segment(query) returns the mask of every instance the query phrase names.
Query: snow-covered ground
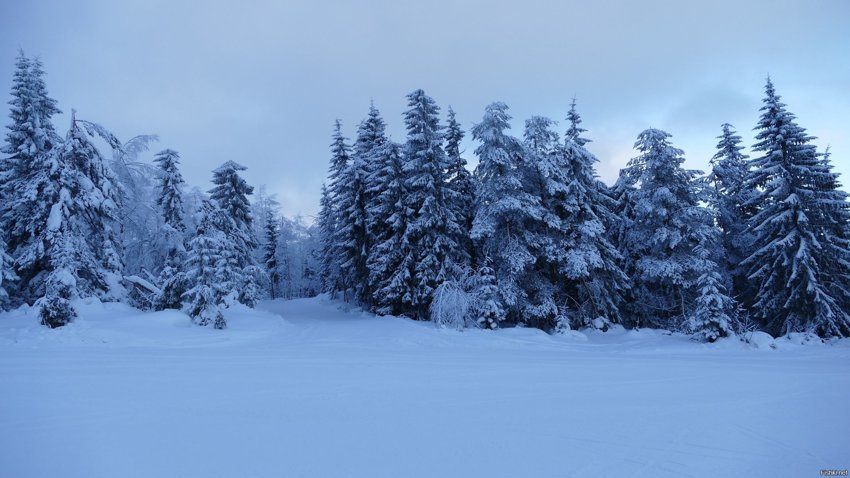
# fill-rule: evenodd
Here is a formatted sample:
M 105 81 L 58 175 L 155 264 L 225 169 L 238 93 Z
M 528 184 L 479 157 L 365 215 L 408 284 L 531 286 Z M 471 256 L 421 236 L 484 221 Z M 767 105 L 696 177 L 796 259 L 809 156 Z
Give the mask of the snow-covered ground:
M 0 314 L 0 477 L 372 477 L 677 476 L 819 476 L 820 469 L 850 468 L 850 341 L 803 345 L 784 340 L 760 349 L 732 340 L 708 346 L 652 330 L 573 333 L 567 336 L 550 336 L 533 329 L 461 332 L 435 329 L 431 324 L 341 311 L 340 304 L 321 299 L 263 302 L 257 311 L 229 310 L 227 331 L 190 326 L 186 316 L 177 312 L 141 313 L 120 304 L 80 305 L 80 320 L 60 330 L 39 327 L 33 309 Z

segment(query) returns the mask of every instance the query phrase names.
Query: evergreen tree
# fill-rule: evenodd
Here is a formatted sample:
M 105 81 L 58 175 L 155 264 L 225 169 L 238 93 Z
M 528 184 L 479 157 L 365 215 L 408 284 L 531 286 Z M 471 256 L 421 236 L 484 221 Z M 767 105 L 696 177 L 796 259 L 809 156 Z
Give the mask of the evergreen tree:
M 179 152 L 167 149 L 156 154 L 154 162 L 158 164 L 160 171 L 160 184 L 157 204 L 162 210 L 164 223 L 179 232 L 185 232 L 185 225 L 183 221 L 183 187 L 185 183 L 178 169 L 179 159 Z
M 377 156 L 378 160 L 371 183 L 375 189 L 376 199 L 372 212 L 373 217 L 382 219 L 383 227 L 374 229 L 374 246 L 368 260 L 370 286 L 373 293 L 373 309 L 380 314 L 400 315 L 404 312 L 405 292 L 413 288 L 410 264 L 412 264 L 411 247 L 406 238 L 407 226 L 413 216 L 413 210 L 409 208 L 405 200 L 407 179 L 402 163 L 401 148 L 398 144 L 387 141 Z
M 232 161 L 228 161 L 214 171 L 213 182 L 214 186 L 210 191 L 210 197 L 217 203 L 219 208 L 228 218 L 222 230 L 233 245 L 232 250 L 232 273 L 238 280 L 235 284 L 239 292 L 237 300 L 246 305 L 253 307 L 260 294 L 258 285 L 264 272 L 256 263 L 253 252 L 256 247 L 257 242 L 253 229 L 253 223 L 248 196 L 252 194 L 254 188 L 246 183 L 244 179 L 239 176 L 239 171 L 243 171 L 247 168 Z
M 499 291 L 493 269 L 489 265 L 489 258 L 484 258 L 482 266 L 478 269 L 477 286 L 474 293 L 474 304 L 472 308 L 472 313 L 479 326 L 486 329 L 496 329 L 500 323 L 504 321 L 505 317 L 505 312 L 501 305 L 501 301 L 499 297 Z
M 0 223 L 10 254 L 15 261 L 15 268 L 20 278 L 17 296 L 23 301 L 31 303 L 44 293 L 41 272 L 48 268 L 50 260 L 45 251 L 43 241 L 50 209 L 58 192 L 50 178 L 51 162 L 51 151 L 62 142 L 52 125 L 51 117 L 60 112 L 55 101 L 47 94 L 41 62 L 37 59 L 31 60 L 21 51 L 18 56 L 13 80 L 10 116 L 11 120 L 2 151 L 6 156 L 0 159 Z
M 409 108 L 405 113 L 405 122 L 408 134 L 404 150 L 404 167 L 406 180 L 406 207 L 412 211 L 412 216 L 407 225 L 404 239 L 410 247 L 412 286 L 405 294 L 405 302 L 409 308 L 408 313 L 415 319 L 426 320 L 433 293 L 437 286 L 445 280 L 454 266 L 451 256 L 458 246 L 454 239 L 461 234 L 461 228 L 448 203 L 450 196 L 446 175 L 448 160 L 442 147 L 443 139 L 442 127 L 439 123 L 439 108 L 431 97 L 427 96 L 423 90 L 419 89 L 407 95 Z
M 696 282 L 696 287 L 699 291 L 694 312 L 689 316 L 687 329 L 702 341 L 713 342 L 719 338 L 734 335 L 735 328 L 733 318 L 735 306 L 731 298 L 726 293 L 718 268 L 711 260 L 711 255 L 705 247 L 699 246 L 695 252 L 701 259 L 714 267 L 709 266 L 699 277 Z
M 318 230 L 320 238 L 320 247 L 317 251 L 318 255 L 317 259 L 319 263 L 319 275 L 321 290 L 332 293 L 336 288 L 338 273 L 336 266 L 336 259 L 333 253 L 333 245 L 335 226 L 335 220 L 333 207 L 331 200 L 330 192 L 324 184 L 322 186 L 320 200 L 320 209 L 317 219 Z
M 71 274 L 75 279 L 70 295 L 84 297 L 95 295 L 103 299 L 116 299 L 122 295 L 120 283 L 123 267 L 120 250 L 121 244 L 117 234 L 118 220 L 117 213 L 121 200 L 121 196 L 112 173 L 87 133 L 101 127 L 76 119 L 72 112 L 72 123 L 61 150 L 51 155 L 52 160 L 49 172 L 49 180 L 56 192 L 51 198 L 45 198 L 52 202 L 44 233 L 39 239 L 50 262 L 46 268 L 48 283 L 53 274 Z M 67 285 L 68 281 L 62 279 L 61 283 Z
M 709 248 L 714 225 L 711 212 L 700 204 L 706 199 L 705 190 L 696 180 L 700 172 L 681 168 L 684 152 L 670 145 L 668 132 L 649 128 L 639 135 L 635 147 L 641 154 L 630 161 L 628 174 L 636 178 L 640 187 L 633 192 L 633 220 L 624 237 L 624 245 L 627 257 L 635 259 L 632 271 L 632 283 L 634 290 L 633 319 L 637 326 L 657 326 L 679 329 L 683 328 L 685 319 L 693 309 L 695 297 L 693 292 L 698 278 L 713 265 L 692 252 L 699 246 Z
M 565 303 L 574 326 L 589 326 L 594 319 L 602 317 L 609 321 L 618 321 L 620 316 L 619 305 L 623 293 L 628 287 L 628 279 L 620 267 L 622 258 L 616 248 L 607 238 L 606 225 L 613 223 L 612 213 L 608 208 L 609 199 L 598 184 L 594 164 L 599 160 L 583 147 L 590 141 L 581 136 L 580 119 L 573 100 L 568 117 L 570 127 L 566 133 L 564 146 L 555 151 L 564 173 L 550 175 L 547 184 L 549 193 L 552 197 L 550 209 L 558 218 L 558 239 L 555 253 L 550 255 L 561 282 L 558 289 L 566 296 L 560 303 Z M 567 180 L 562 183 L 555 182 L 560 176 Z
M 162 215 L 162 224 L 158 241 L 159 253 L 163 255 L 162 266 L 159 275 L 159 281 L 161 293 L 155 300 L 155 307 L 159 310 L 167 308 L 180 309 L 183 294 L 188 286 L 182 267 L 185 261 L 186 250 L 184 244 L 184 233 L 186 228 L 183 218 L 183 193 L 182 188 L 185 183 L 178 169 L 179 155 L 176 151 L 168 149 L 158 152 L 153 161 L 158 164 L 160 172 L 159 192 L 156 200 Z
M 756 191 L 747 205 L 757 211 L 748 223 L 753 236 L 752 254 L 742 262 L 757 292 L 749 304 L 751 314 L 761 321 L 765 330 L 774 335 L 782 335 L 792 332 L 815 332 L 822 336 L 845 336 L 850 334 L 850 317 L 841 299 L 850 287 L 845 274 L 831 274 L 831 263 L 840 264 L 845 272 L 850 261 L 850 252 L 845 239 L 836 235 L 835 230 L 846 230 L 847 208 L 846 194 L 837 189 L 837 175 L 830 170 L 811 143 L 814 138 L 796 123 L 794 115 L 787 111 L 772 83 L 768 78 L 762 114 L 757 126 L 757 142 L 753 149 L 764 154 L 754 159 L 744 187 Z M 827 280 L 838 281 L 828 285 Z
M 507 134 L 511 117 L 507 112 L 508 108 L 504 103 L 496 102 L 487 106 L 482 122 L 472 128 L 473 138 L 481 142 L 475 152 L 479 159 L 476 173 L 479 184 L 478 206 L 470 236 L 480 244 L 481 253 L 492 258 L 492 266 L 497 283 L 498 296 L 494 299 L 498 310 L 504 310 L 507 318 L 514 320 L 519 319 L 527 297 L 521 285 L 521 278 L 536 261 L 533 247 L 536 239 L 527 226 L 541 220 L 543 216 L 539 198 L 529 193 L 525 188 L 523 175 L 526 167 L 522 161 L 522 145 L 517 139 Z M 502 314 L 496 314 L 498 320 Z
M 449 184 L 450 199 L 448 203 L 460 227 L 460 234 L 454 239 L 459 246 L 452 258 L 457 265 L 474 265 L 474 259 L 475 251 L 470 237 L 470 233 L 475 212 L 475 196 L 476 184 L 473 176 L 467 167 L 467 161 L 461 156 L 460 145 L 464 135 L 453 109 L 448 107 L 448 118 L 445 139 L 446 144 L 445 150 L 448 161 L 448 167 L 446 174 Z
M 745 207 L 752 192 L 744 187 L 748 172 L 747 155 L 742 153 L 741 138 L 729 124 L 725 122 L 722 126 L 722 134 L 718 137 L 717 152 L 712 159 L 712 171 L 709 178 L 715 190 L 711 201 L 718 214 L 718 223 L 722 231 L 723 261 L 723 269 L 732 279 L 732 291 L 735 296 L 744 296 L 748 288 L 747 276 L 739 267 L 740 262 L 746 257 L 750 242 L 746 229 L 748 218 L 752 215 Z
M 18 278 L 14 271 L 14 263 L 11 257 L 6 252 L 5 244 L 0 238 L 0 310 L 8 310 L 12 305 L 8 291 L 11 290 L 15 282 Z
M 280 265 L 278 259 L 278 244 L 280 240 L 280 236 L 278 220 L 269 212 L 265 219 L 265 234 L 264 263 L 269 280 L 270 288 L 270 297 L 273 299 L 280 297 L 281 289 L 281 276 Z
M 333 133 L 331 147 L 332 156 L 329 169 L 327 190 L 328 194 L 328 220 L 324 223 L 331 228 L 326 231 L 326 249 L 323 254 L 324 258 L 327 262 L 323 267 L 325 290 L 333 296 L 338 292 L 345 292 L 350 286 L 342 272 L 342 265 L 345 256 L 343 248 L 349 237 L 345 234 L 350 231 L 350 227 L 346 227 L 347 222 L 344 217 L 343 203 L 352 204 L 353 200 L 346 195 L 350 192 L 346 184 L 346 173 L 349 168 L 351 147 L 342 132 L 340 120 L 336 120 Z
M 212 325 L 217 329 L 226 328 L 226 322 L 221 311 L 232 285 L 228 271 L 228 238 L 221 228 L 222 223 L 226 223 L 228 219 L 210 201 L 204 201 L 200 212 L 201 218 L 194 237 L 189 242 L 189 254 L 185 266 L 187 282 L 193 286 L 182 295 L 187 305 L 187 311 L 197 325 Z

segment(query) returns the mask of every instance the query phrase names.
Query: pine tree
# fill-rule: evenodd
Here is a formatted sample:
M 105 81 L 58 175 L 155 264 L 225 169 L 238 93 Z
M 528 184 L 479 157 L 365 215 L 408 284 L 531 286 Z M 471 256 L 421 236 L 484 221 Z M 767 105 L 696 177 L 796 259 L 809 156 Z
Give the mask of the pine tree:
M 757 142 L 753 149 L 764 154 L 754 160 L 744 187 L 756 191 L 747 206 L 758 212 L 748 222 L 753 235 L 752 254 L 742 262 L 757 292 L 749 305 L 751 314 L 773 335 L 783 335 L 792 332 L 813 332 L 823 336 L 850 336 L 850 317 L 838 293 L 846 297 L 846 290 L 850 289 L 846 276 L 830 274 L 830 262 L 842 264 L 846 272 L 850 252 L 844 239 L 833 234 L 835 228 L 846 229 L 847 209 L 846 194 L 837 190 L 837 175 L 830 170 L 811 143 L 814 138 L 796 123 L 794 115 L 787 111 L 772 83 L 768 78 L 762 114 L 757 126 Z M 838 284 L 827 284 L 826 280 L 838 280 Z
M 464 135 L 453 109 L 448 107 L 448 118 L 445 139 L 446 144 L 445 150 L 448 161 L 448 168 L 446 172 L 451 196 L 448 202 L 450 208 L 460 227 L 460 232 L 454 241 L 459 245 L 453 257 L 454 262 L 461 266 L 474 266 L 475 251 L 470 237 L 470 233 L 475 212 L 475 196 L 476 184 L 473 176 L 467 167 L 467 161 L 461 156 L 460 145 Z
M 750 242 L 746 228 L 746 223 L 752 214 L 745 207 L 752 192 L 744 187 L 748 172 L 748 156 L 742 153 L 741 138 L 729 123 L 724 123 L 722 127 L 722 134 L 718 137 L 717 152 L 712 159 L 712 171 L 708 179 L 714 186 L 714 192 L 711 203 L 718 213 L 718 223 L 722 232 L 723 260 L 723 269 L 732 279 L 732 291 L 734 296 L 744 296 L 748 288 L 748 281 L 745 274 L 739 267 L 740 262 L 746 257 Z
M 492 258 L 492 266 L 497 283 L 498 296 L 494 299 L 498 310 L 505 310 L 505 317 L 518 321 L 527 298 L 521 284 L 522 277 L 536 260 L 533 248 L 535 238 L 527 226 L 541 220 L 543 216 L 539 198 L 526 191 L 523 176 L 526 166 L 522 161 L 523 148 L 519 141 L 506 133 L 511 118 L 504 103 L 496 102 L 487 106 L 482 121 L 472 129 L 473 138 L 482 143 L 474 150 L 479 159 L 476 174 L 479 184 L 478 206 L 471 231 L 472 239 L 479 242 L 482 254 Z M 498 313 L 497 320 L 503 316 Z
M 404 150 L 404 167 L 406 179 L 406 207 L 414 212 L 407 226 L 404 239 L 411 248 L 412 288 L 404 293 L 410 314 L 414 319 L 427 320 L 428 311 L 434 290 L 447 276 L 454 267 L 450 256 L 458 247 L 455 238 L 461 234 L 461 228 L 448 203 L 449 195 L 446 175 L 448 161 L 442 147 L 443 139 L 442 127 L 439 123 L 439 108 L 431 97 L 427 96 L 423 90 L 419 89 L 407 95 L 409 108 L 405 113 L 405 123 L 408 134 Z
M 634 290 L 633 319 L 637 326 L 659 326 L 682 330 L 686 318 L 692 310 L 695 298 L 693 292 L 697 280 L 712 265 L 692 252 L 699 246 L 710 248 L 713 226 L 712 213 L 700 203 L 706 199 L 705 190 L 696 179 L 700 172 L 681 168 L 684 152 L 670 145 L 668 132 L 650 128 L 639 135 L 635 147 L 641 154 L 630 161 L 628 175 L 633 175 L 640 187 L 633 192 L 633 221 L 626 232 L 623 245 L 627 257 L 635 259 L 631 277 Z
M 47 94 L 41 62 L 37 59 L 31 60 L 20 51 L 13 80 L 10 116 L 11 120 L 2 152 L 6 157 L 0 159 L 0 223 L 10 254 L 15 261 L 15 268 L 20 278 L 17 294 L 20 300 L 30 303 L 44 294 L 43 283 L 40 273 L 49 267 L 50 258 L 45 253 L 43 238 L 51 206 L 58 192 L 49 177 L 51 166 L 51 151 L 62 142 L 52 125 L 51 117 L 60 112 L 55 101 Z
M 246 183 L 244 179 L 239 176 L 239 171 L 243 171 L 247 168 L 232 161 L 227 161 L 213 172 L 213 181 L 214 187 L 209 191 L 211 199 L 217 202 L 218 207 L 229 219 L 222 228 L 228 239 L 233 244 L 232 251 L 232 273 L 237 280 L 236 287 L 239 291 L 237 300 L 252 308 L 260 295 L 258 283 L 260 282 L 263 272 L 256 262 L 253 252 L 257 245 L 257 241 L 253 229 L 253 219 L 248 198 L 253 192 L 254 188 Z

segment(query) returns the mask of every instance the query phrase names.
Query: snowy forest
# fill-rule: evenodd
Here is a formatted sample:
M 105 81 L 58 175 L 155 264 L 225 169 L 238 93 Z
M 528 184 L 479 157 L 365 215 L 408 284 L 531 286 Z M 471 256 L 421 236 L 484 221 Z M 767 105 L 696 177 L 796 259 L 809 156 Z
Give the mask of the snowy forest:
M 833 168 L 829 150 L 819 151 L 768 78 L 757 125 L 756 144 L 745 146 L 732 124 L 717 125 L 717 149 L 708 172 L 685 168 L 685 155 L 668 132 L 651 128 L 636 134 L 634 155 L 612 186 L 597 178 L 590 132 L 583 126 L 575 98 L 566 105 L 563 123 L 539 115 L 527 119 L 522 133 L 511 134 L 509 106 L 497 101 L 486 107 L 479 122 L 465 129 L 448 106 L 444 118 L 436 101 L 419 88 L 408 95 L 403 121 L 408 135 L 401 143 L 389 139 L 381 112 L 372 104 L 350 141 L 338 120 L 332 128 L 329 170 L 316 220 L 282 217 L 276 197 L 246 183 L 239 162 L 229 161 L 212 170 L 212 190 L 188 187 L 180 174 L 180 153 L 166 148 L 155 154 L 152 165 L 138 158 L 158 142 L 155 135 L 140 135 L 123 142 L 101 125 L 72 115 L 69 130 L 61 136 L 52 121 L 60 106 L 48 93 L 42 61 L 20 53 L 12 82 L 9 122 L 0 160 L 0 217 L 4 250 L 0 262 L 0 304 L 5 311 L 26 304 L 38 308 L 43 326 L 60 327 L 76 318 L 72 300 L 87 297 L 127 303 L 139 309 L 181 309 L 198 325 L 226 329 L 223 310 L 238 303 L 250 307 L 262 299 L 308 297 L 324 293 L 376 314 L 402 316 L 452 328 L 532 327 L 554 334 L 580 329 L 655 328 L 685 333 L 706 342 L 758 330 L 777 336 L 800 332 L 825 338 L 850 336 L 850 204 Z M 476 141 L 474 170 L 470 168 L 460 144 L 467 133 Z

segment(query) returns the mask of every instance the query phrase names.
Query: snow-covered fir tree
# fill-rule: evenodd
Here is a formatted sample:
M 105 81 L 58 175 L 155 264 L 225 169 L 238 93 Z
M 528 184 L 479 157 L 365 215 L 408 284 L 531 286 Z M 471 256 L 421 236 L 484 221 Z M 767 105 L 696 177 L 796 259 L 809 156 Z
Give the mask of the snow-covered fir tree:
M 212 325 L 217 329 L 222 329 L 227 326 L 221 310 L 233 285 L 229 276 L 228 251 L 232 246 L 228 244 L 230 240 L 220 226 L 228 220 L 216 206 L 209 201 L 203 202 L 200 222 L 194 236 L 189 242 L 188 258 L 185 265 L 187 282 L 193 286 L 182 295 L 187 311 L 197 325 Z
M 272 299 L 281 297 L 282 282 L 281 265 L 279 260 L 278 247 L 280 240 L 279 222 L 275 215 L 269 211 L 266 215 L 264 223 L 265 241 L 263 254 L 265 270 L 269 280 L 269 294 Z
M 179 154 L 175 151 L 167 149 L 160 152 L 155 156 L 154 161 L 159 166 L 160 174 L 159 189 L 156 202 L 160 209 L 162 217 L 162 224 L 160 228 L 160 236 L 157 242 L 159 246 L 159 253 L 163 255 L 162 266 L 159 275 L 160 296 L 155 299 L 155 307 L 159 309 L 170 308 L 180 308 L 183 294 L 188 286 L 182 267 L 185 261 L 186 249 L 184 245 L 186 227 L 183 218 L 183 187 L 185 183 L 179 171 Z
M 329 167 L 327 190 L 327 209 L 322 211 L 328 213 L 323 225 L 326 248 L 323 252 L 323 280 L 324 290 L 333 296 L 348 289 L 350 285 L 342 273 L 342 265 L 345 255 L 342 249 L 344 241 L 339 240 L 345 237 L 340 230 L 344 228 L 342 202 L 346 201 L 345 196 L 347 187 L 345 181 L 350 162 L 351 148 L 346 137 L 342 133 L 341 121 L 337 119 L 334 125 L 331 147 L 331 159 Z
M 581 120 L 573 102 L 567 118 L 570 123 L 563 146 L 557 149 L 555 153 L 559 160 L 557 166 L 563 169 L 562 174 L 550 174 L 546 180 L 550 206 L 547 212 L 555 214 L 558 219 L 556 250 L 550 256 L 557 271 L 558 288 L 565 298 L 559 302 L 564 304 L 573 327 L 589 326 L 593 320 L 602 317 L 607 321 L 618 322 L 620 317 L 619 305 L 623 294 L 628 287 L 628 279 L 620 267 L 622 259 L 615 246 L 608 241 L 606 225 L 615 222 L 609 217 L 613 214 L 608 207 L 609 199 L 599 185 L 594 164 L 599 160 L 584 147 L 590 141 L 580 135 L 585 131 L 580 126 Z M 561 178 L 567 179 L 562 184 L 556 181 Z
M 260 283 L 264 272 L 255 259 L 254 252 L 257 242 L 253 228 L 253 219 L 248 198 L 253 192 L 254 188 L 248 185 L 244 179 L 239 176 L 239 172 L 247 169 L 233 161 L 227 161 L 213 172 L 213 181 L 214 187 L 209 191 L 211 199 L 215 201 L 220 209 L 229 219 L 221 228 L 232 244 L 233 262 L 233 273 L 239 280 L 235 283 L 235 287 L 239 292 L 237 300 L 242 303 L 252 307 L 260 296 Z
M 344 298 L 369 306 L 372 301 L 367 263 L 372 245 L 373 231 L 370 231 L 370 226 L 380 227 L 380 222 L 372 212 L 377 191 L 370 187 L 370 181 L 375 165 L 375 152 L 379 150 L 386 140 L 384 133 L 385 125 L 376 107 L 371 104 L 369 115 L 359 126 L 353 153 L 335 186 L 335 205 L 338 209 L 336 233 L 334 242 L 339 255 L 341 280 L 346 286 Z M 340 143 L 334 142 L 335 158 L 339 148 L 345 149 L 346 145 L 344 139 Z
M 410 248 L 410 261 L 405 260 L 412 276 L 411 289 L 405 291 L 404 298 L 407 314 L 416 319 L 426 320 L 433 292 L 440 283 L 447 278 L 455 266 L 451 257 L 458 246 L 455 240 L 461 233 L 461 228 L 448 202 L 451 195 L 446 176 L 448 160 L 442 147 L 443 141 L 442 127 L 439 123 L 439 108 L 433 99 L 419 89 L 407 95 L 408 109 L 404 114 L 407 133 L 407 141 L 403 149 L 406 186 L 405 206 L 413 212 L 407 225 L 403 240 Z
M 13 287 L 18 278 L 14 271 L 14 263 L 12 258 L 7 254 L 5 242 L 0 238 L 0 311 L 9 309 L 12 304 L 10 298 L 9 292 Z
M 120 283 L 122 277 L 121 242 L 118 235 L 118 211 L 122 197 L 112 172 L 93 143 L 91 134 L 106 134 L 101 127 L 77 119 L 72 111 L 71 127 L 59 151 L 51 155 L 50 179 L 56 190 L 47 221 L 43 247 L 53 265 L 45 269 L 53 275 L 57 266 L 66 269 L 75 277 L 75 292 L 82 297 L 94 295 L 107 300 L 122 298 L 123 289 Z M 53 258 L 55 254 L 72 256 L 72 259 L 56 262 Z
M 739 267 L 740 262 L 747 256 L 750 242 L 746 228 L 747 221 L 752 214 L 745 208 L 753 191 L 743 187 L 748 173 L 747 155 L 742 153 L 741 138 L 730 124 L 724 122 L 717 146 L 717 152 L 711 160 L 712 169 L 708 180 L 715 186 L 711 202 L 718 215 L 718 224 L 722 231 L 723 258 L 722 263 L 723 270 L 731 278 L 732 292 L 733 296 L 743 296 L 749 288 L 746 275 Z
M 635 147 L 641 154 L 630 161 L 626 175 L 635 178 L 640 187 L 632 192 L 633 218 L 623 240 L 624 255 L 635 260 L 631 271 L 634 302 L 630 306 L 632 326 L 657 326 L 673 329 L 684 329 L 684 321 L 694 308 L 696 280 L 714 265 L 700 258 L 694 251 L 698 246 L 709 247 L 714 226 L 712 213 L 700 204 L 706 199 L 705 188 L 697 180 L 699 172 L 682 168 L 683 152 L 671 145 L 669 133 L 656 129 L 647 129 L 638 136 Z
M 494 329 L 498 328 L 499 324 L 504 321 L 506 313 L 501 304 L 497 282 L 493 269 L 490 266 L 489 258 L 484 258 L 477 272 L 477 284 L 473 294 L 473 303 L 471 313 L 474 319 L 480 327 L 487 329 Z
M 454 262 L 460 266 L 474 266 L 475 253 L 470 234 L 475 213 L 476 193 L 476 184 L 473 176 L 467 167 L 467 161 L 461 155 L 460 146 L 464 134 L 452 108 L 448 106 L 447 113 L 447 125 L 445 135 L 445 151 L 448 161 L 447 177 L 451 194 L 448 203 L 460 227 L 460 234 L 454 240 L 459 246 L 453 256 Z
M 55 101 L 47 95 L 42 66 L 38 59 L 28 59 L 21 50 L 16 62 L 10 101 L 10 120 L 0 163 L 0 223 L 10 254 L 15 261 L 15 268 L 20 279 L 13 298 L 17 302 L 32 303 L 44 293 L 42 272 L 49 267 L 49 258 L 46 253 L 43 241 L 49 212 L 58 191 L 50 177 L 53 149 L 62 142 L 56 133 L 50 117 L 60 112 Z
M 373 293 L 373 307 L 376 313 L 398 315 L 403 312 L 404 296 L 412 287 L 410 244 L 406 242 L 407 225 L 413 217 L 413 210 L 405 203 L 407 178 L 402 163 L 401 146 L 388 140 L 376 156 L 377 161 L 371 182 L 375 190 L 375 204 L 371 212 L 374 217 L 383 219 L 382 227 L 374 229 L 374 245 L 368 260 L 369 278 L 371 289 Z
M 487 106 L 482 121 L 472 129 L 473 138 L 482 143 L 474 150 L 479 159 L 476 174 L 479 184 L 478 206 L 470 236 L 480 244 L 482 254 L 492 259 L 492 268 L 496 277 L 498 294 L 494 299 L 497 310 L 504 310 L 508 319 L 519 320 L 527 297 L 521 285 L 522 277 L 537 259 L 533 249 L 535 238 L 527 225 L 539 221 L 543 216 L 538 197 L 527 192 L 523 180 L 522 145 L 517 139 L 507 134 L 510 118 L 507 105 L 499 101 Z M 501 319 L 504 315 L 496 314 L 495 320 Z M 491 327 L 496 326 L 497 322 L 489 322 Z
M 823 336 L 850 336 L 850 317 L 840 295 L 846 297 L 850 284 L 843 274 L 829 275 L 830 263 L 840 263 L 845 270 L 850 261 L 850 253 L 845 238 L 837 237 L 835 230 L 847 229 L 847 205 L 845 193 L 837 189 L 837 176 L 822 160 L 805 129 L 799 126 L 794 115 L 788 111 L 776 93 L 773 83 L 768 78 L 754 150 L 763 154 L 753 159 L 745 187 L 755 192 L 748 205 L 757 211 L 748 223 L 753 235 L 752 254 L 742 262 L 757 292 L 749 304 L 751 314 L 760 321 L 765 330 L 774 335 L 782 335 L 792 332 L 813 332 Z M 830 285 L 827 280 L 838 281 Z
M 338 273 L 336 267 L 337 262 L 333 254 L 333 245 L 335 225 L 334 211 L 329 190 L 324 183 L 321 188 L 320 201 L 320 208 L 316 221 L 320 238 L 320 247 L 316 252 L 319 265 L 319 278 L 320 286 L 322 291 L 331 293 L 335 290 Z
M 698 290 L 698 295 L 693 313 L 688 317 L 686 329 L 701 341 L 714 342 L 719 338 L 734 335 L 735 331 L 734 314 L 736 308 L 734 302 L 727 294 L 719 268 L 712 260 L 712 253 L 705 246 L 698 246 L 694 252 L 701 260 L 706 261 L 706 268 L 697 280 L 695 286 Z

